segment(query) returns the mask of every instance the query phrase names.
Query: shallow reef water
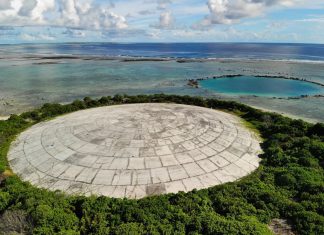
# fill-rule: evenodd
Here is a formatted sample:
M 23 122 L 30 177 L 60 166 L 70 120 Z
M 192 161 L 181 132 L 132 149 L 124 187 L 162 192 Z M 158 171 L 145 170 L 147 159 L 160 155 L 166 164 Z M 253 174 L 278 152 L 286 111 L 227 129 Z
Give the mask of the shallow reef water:
M 229 45 L 218 46 L 217 51 L 214 47 L 214 54 L 208 53 L 206 46 L 185 47 L 175 50 L 174 45 L 153 52 L 160 45 L 142 47 L 138 50 L 137 46 L 115 49 L 111 55 L 111 48 L 102 49 L 102 45 L 84 45 L 59 45 L 53 46 L 38 45 L 0 46 L 0 116 L 8 115 L 12 113 L 19 113 L 49 102 L 69 102 L 75 99 L 81 99 L 86 96 L 97 97 L 125 93 L 132 95 L 160 93 L 186 95 L 195 95 L 239 101 L 260 108 L 279 112 L 292 116 L 296 116 L 311 121 L 324 121 L 324 98 L 311 96 L 315 95 L 323 95 L 323 87 L 310 83 L 298 81 L 274 79 L 268 78 L 272 76 L 292 77 L 324 84 L 324 60 L 309 60 L 313 55 L 306 57 L 298 57 L 297 49 L 302 51 L 302 47 L 295 48 L 290 57 L 280 60 L 276 58 L 283 58 L 278 54 L 266 54 L 257 52 L 253 54 L 248 54 L 248 45 L 233 45 L 240 49 L 238 54 L 233 50 L 228 54 Z M 239 81 L 234 79 L 228 80 L 226 88 L 242 88 L 244 84 L 251 90 L 247 92 L 234 91 L 223 89 L 212 89 L 212 85 L 207 83 L 216 83 L 222 80 L 205 80 L 199 89 L 187 86 L 188 79 L 197 79 L 232 74 L 238 74 L 245 75 L 245 79 Z M 295 99 L 287 98 L 302 95 L 311 95 L 305 98 Z M 254 80 L 253 76 L 267 76 L 266 79 L 258 78 Z M 132 57 L 126 56 L 120 54 L 131 54 Z M 267 50 L 268 45 L 261 45 Z M 219 58 L 215 56 L 218 49 Z M 143 55 L 151 56 L 144 59 Z

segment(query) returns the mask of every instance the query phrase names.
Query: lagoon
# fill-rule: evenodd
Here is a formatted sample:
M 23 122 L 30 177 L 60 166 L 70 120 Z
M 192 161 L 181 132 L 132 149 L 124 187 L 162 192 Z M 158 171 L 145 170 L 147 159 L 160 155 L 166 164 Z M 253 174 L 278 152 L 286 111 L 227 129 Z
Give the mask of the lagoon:
M 130 95 L 159 93 L 185 95 L 191 95 L 238 101 L 259 108 L 273 111 L 315 122 L 324 122 L 324 97 L 311 97 L 296 99 L 281 98 L 273 100 L 272 95 L 280 96 L 275 92 L 271 91 L 267 94 L 253 96 L 251 91 L 246 94 L 219 92 L 202 87 L 198 89 L 187 86 L 188 79 L 195 79 L 241 74 L 247 76 L 257 76 L 292 77 L 318 83 L 324 84 L 324 58 L 320 57 L 324 52 L 324 45 L 311 45 L 281 44 L 277 45 L 259 44 L 138 44 L 48 44 L 0 45 L 0 117 L 33 109 L 47 103 L 57 102 L 64 103 L 89 96 L 93 98 L 121 93 L 125 93 Z M 308 94 L 319 94 L 324 95 L 324 91 L 311 93 L 307 87 L 306 91 L 289 94 L 281 94 L 280 98 Z M 280 82 L 270 79 L 265 82 Z M 292 81 L 281 81 L 288 84 Z
M 269 97 L 296 97 L 310 95 L 318 95 L 324 93 L 324 87 L 322 86 L 304 81 L 273 77 L 274 78 L 268 77 L 242 76 L 237 76 L 235 77 L 225 77 L 213 79 L 209 79 L 203 80 L 199 82 L 202 88 L 208 89 L 218 93 L 229 95 L 249 95 Z

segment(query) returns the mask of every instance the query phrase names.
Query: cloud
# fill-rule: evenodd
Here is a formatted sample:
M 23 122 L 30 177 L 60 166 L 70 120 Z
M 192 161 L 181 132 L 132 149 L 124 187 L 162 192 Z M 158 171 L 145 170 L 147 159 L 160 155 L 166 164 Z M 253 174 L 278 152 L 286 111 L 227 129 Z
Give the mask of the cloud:
M 126 18 L 113 12 L 112 9 L 114 6 L 113 4 L 103 5 L 97 5 L 91 0 L 14 0 L 16 6 L 9 11 L 7 8 L 13 6 L 4 4 L 9 1 L 0 0 L 0 25 L 23 26 L 29 25 L 30 26 L 47 26 L 75 27 L 86 29 L 98 30 L 117 29 L 124 29 L 128 27 Z
M 14 27 L 8 26 L 0 26 L 0 30 L 14 30 Z
M 131 37 L 135 35 L 140 35 L 144 37 L 148 37 L 150 36 L 145 30 L 139 29 L 127 29 L 120 31 L 122 30 L 110 29 L 112 30 L 103 31 L 101 34 L 101 36 L 105 39 L 126 39 Z
M 170 0 L 157 0 L 158 5 L 157 8 L 159 10 L 163 10 L 167 9 L 167 6 L 173 2 Z
M 138 12 L 138 14 L 143 15 L 151 15 L 155 13 L 155 11 L 149 10 L 142 10 Z
M 175 25 L 175 21 L 173 16 L 171 12 L 169 11 L 165 11 L 161 13 L 159 18 L 159 22 L 156 24 L 151 25 L 151 27 L 158 29 L 174 29 Z
M 18 13 L 18 15 L 23 16 L 30 16 L 33 10 L 36 6 L 37 5 L 37 1 L 35 0 L 26 0 L 22 2 L 22 5 Z
M 82 8 L 78 8 L 78 6 L 74 0 L 62 0 L 60 4 L 60 16 L 63 20 L 65 24 L 73 26 L 78 26 L 80 22 L 80 16 L 82 14 L 81 11 L 79 16 L 79 14 L 78 9 L 82 10 Z
M 210 14 L 206 16 L 203 20 L 193 26 L 194 29 L 201 29 L 205 27 L 208 27 L 215 24 L 231 24 L 238 23 L 241 19 L 248 18 L 252 18 L 261 15 L 269 8 L 277 5 L 286 6 L 291 6 L 297 0 L 208 0 L 207 4 Z
M 11 3 L 9 0 L 0 0 L 0 10 L 6 10 L 12 8 Z
M 322 15 L 311 15 L 310 18 L 308 18 L 296 20 L 296 22 L 301 22 L 305 23 L 303 22 L 312 23 L 324 23 L 324 16 Z
M 166 10 L 170 4 L 172 4 L 174 0 L 144 0 L 143 3 L 144 5 L 148 4 L 152 4 L 156 5 L 156 9 L 159 10 Z
M 37 0 L 37 2 L 35 6 L 31 11 L 31 13 L 30 15 L 33 22 L 40 24 L 45 24 L 47 23 L 45 19 L 45 13 L 51 10 L 54 10 L 55 8 L 55 0 Z M 31 2 L 30 0 L 26 0 L 22 2 L 25 4 Z
M 320 13 L 324 8 L 324 0 L 198 0 L 69 0 L 0 0 L 0 43 L 15 41 L 44 41 L 48 40 L 67 41 L 106 41 L 110 40 L 123 41 L 228 41 L 260 41 L 275 40 L 291 41 L 288 36 L 299 35 L 301 39 L 314 38 L 319 42 L 323 42 L 323 35 L 321 30 L 324 20 Z M 267 17 L 267 13 L 278 11 L 275 18 Z
M 29 41 L 52 41 L 56 39 L 57 38 L 51 35 L 45 34 L 32 34 L 24 33 L 20 35 L 20 37 L 22 40 Z
M 11 36 L 17 36 L 18 34 L 19 33 L 15 31 L 14 27 L 6 26 L 0 26 L 0 39 L 5 38 L 7 38 Z
M 70 28 L 66 29 L 63 33 L 62 31 L 62 34 L 65 35 L 70 38 L 83 38 L 87 35 L 86 34 L 83 30 L 71 29 Z

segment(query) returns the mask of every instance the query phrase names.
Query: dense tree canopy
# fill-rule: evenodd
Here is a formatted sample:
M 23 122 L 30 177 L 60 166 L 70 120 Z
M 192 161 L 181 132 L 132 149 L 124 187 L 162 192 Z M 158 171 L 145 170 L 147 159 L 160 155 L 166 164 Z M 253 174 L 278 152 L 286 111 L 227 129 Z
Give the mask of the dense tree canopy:
M 0 122 L 0 171 L 1 175 L 0 196 L 0 234 L 10 232 L 9 228 L 35 234 L 200 234 L 271 234 L 267 225 L 272 218 L 283 218 L 288 220 L 299 234 L 324 234 L 324 124 L 310 124 L 300 120 L 293 120 L 274 113 L 264 112 L 238 103 L 197 97 L 166 95 L 143 95 L 135 96 L 119 95 L 97 99 L 86 98 L 82 101 L 78 100 L 66 105 L 56 104 L 46 104 L 42 107 L 31 112 L 11 116 L 9 120 Z M 264 141 L 262 147 L 264 152 L 261 156 L 262 162 L 258 170 L 249 176 L 239 181 L 202 190 L 185 193 L 172 194 L 150 197 L 139 200 L 117 199 L 102 197 L 69 196 L 62 193 L 38 189 L 22 181 L 8 171 L 6 156 L 10 143 L 17 134 L 36 123 L 62 114 L 93 107 L 118 104 L 144 102 L 172 102 L 225 110 L 235 113 L 247 121 L 248 125 L 259 131 Z M 25 220 L 3 220 L 9 213 L 14 218 L 25 216 Z M 21 226 L 22 221 L 29 222 L 28 226 Z

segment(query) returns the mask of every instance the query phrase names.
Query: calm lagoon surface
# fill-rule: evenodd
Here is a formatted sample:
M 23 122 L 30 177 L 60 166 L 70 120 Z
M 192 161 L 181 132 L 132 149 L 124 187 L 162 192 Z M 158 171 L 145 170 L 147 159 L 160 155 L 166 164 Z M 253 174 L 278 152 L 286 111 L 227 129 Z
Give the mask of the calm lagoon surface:
M 280 78 L 262 77 L 244 76 L 239 76 L 235 77 L 229 77 L 213 79 L 209 79 L 201 81 L 200 83 L 203 88 L 209 89 L 214 91 L 220 93 L 231 95 L 250 95 L 270 97 L 296 97 L 304 95 L 315 95 L 324 93 L 324 87 L 318 85 L 303 81 L 286 79 Z
M 70 102 L 76 99 L 81 99 L 86 96 L 97 97 L 125 93 L 130 95 L 159 93 L 185 95 L 195 95 L 237 101 L 259 108 L 282 113 L 314 122 L 319 121 L 324 122 L 324 98 L 311 96 L 324 94 L 322 87 L 314 84 L 291 80 L 267 79 L 254 79 L 253 76 L 271 76 L 292 77 L 324 84 L 324 45 L 292 44 L 223 43 L 127 44 L 104 43 L 72 43 L 68 44 L 42 44 L 0 45 L 0 117 L 29 110 L 48 102 Z M 220 80 L 204 80 L 200 88 L 196 89 L 187 85 L 188 79 L 194 79 L 235 74 L 244 75 L 243 79 L 229 79 L 224 82 Z M 307 98 L 296 99 L 281 98 L 301 95 L 311 95 Z M 225 86 L 221 90 L 219 84 L 212 84 L 221 82 Z M 251 89 L 244 92 L 241 88 Z

